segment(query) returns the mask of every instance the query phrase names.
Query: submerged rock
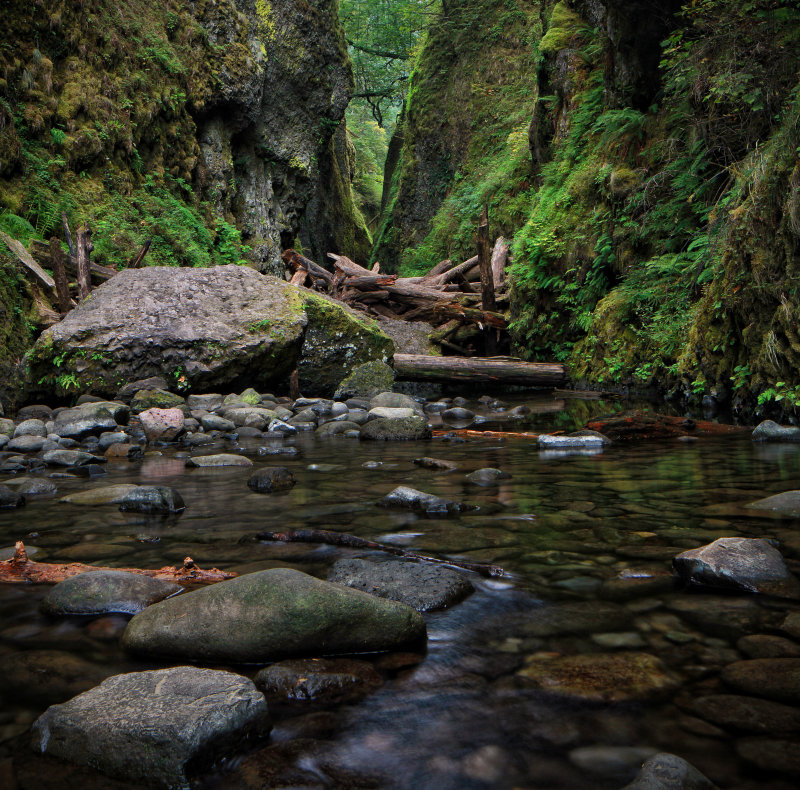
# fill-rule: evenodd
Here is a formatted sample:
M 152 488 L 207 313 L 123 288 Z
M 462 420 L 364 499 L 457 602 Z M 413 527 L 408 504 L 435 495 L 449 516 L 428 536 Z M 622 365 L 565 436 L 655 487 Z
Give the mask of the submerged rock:
M 16 508 L 26 505 L 26 497 L 20 493 L 13 491 L 6 485 L 0 485 L 0 509 L 12 508 Z
M 253 466 L 253 462 L 244 456 L 232 454 L 216 454 L 204 456 L 194 456 L 186 460 L 186 466 L 193 467 L 207 468 L 224 467 L 249 467 Z
M 453 471 L 458 468 L 458 464 L 447 460 L 430 457 L 421 457 L 413 459 L 413 463 L 423 468 L 439 471 Z
M 377 502 L 381 506 L 389 508 L 401 508 L 432 515 L 445 515 L 474 509 L 474 507 L 461 503 L 452 501 L 405 486 L 399 486 Z
M 487 467 L 475 471 L 466 475 L 466 478 L 469 482 L 479 486 L 488 487 L 498 485 L 499 481 L 512 478 L 510 474 L 499 469 Z
M 397 649 L 425 638 L 426 628 L 422 616 L 404 604 L 379 599 L 362 592 L 320 580 L 289 568 L 279 568 L 249 574 L 155 604 L 133 618 L 123 637 L 123 645 L 134 652 L 157 657 L 181 657 L 198 661 L 226 661 L 234 663 L 258 663 L 288 658 Z
M 623 790 L 719 790 L 716 786 L 694 767 L 684 759 L 670 753 L 659 753 L 647 760 L 634 781 L 624 787 Z
M 756 733 L 779 735 L 789 733 L 800 733 L 800 709 L 791 706 L 753 697 L 729 694 L 717 694 L 695 699 L 689 708 L 694 715 L 727 729 Z
M 85 465 L 91 463 L 105 462 L 105 458 L 93 455 L 92 453 L 78 450 L 57 449 L 44 453 L 42 460 L 49 465 L 71 467 Z
M 43 601 L 41 607 L 45 613 L 53 615 L 96 615 L 112 613 L 136 614 L 150 605 L 182 591 L 179 585 L 147 576 L 123 571 L 108 571 L 104 570 L 79 574 L 56 584 Z
M 683 552 L 673 559 L 673 567 L 678 576 L 687 584 L 723 588 L 781 596 L 800 597 L 800 583 L 789 571 L 780 552 L 767 540 L 736 537 L 718 538 L 710 544 Z
M 33 750 L 78 764 L 90 766 L 108 775 L 128 781 L 167 788 L 188 788 L 187 765 L 198 757 L 209 762 L 247 736 L 266 737 L 271 727 L 266 701 L 250 680 L 234 673 L 191 667 L 174 668 L 117 675 L 107 679 L 98 686 L 60 705 L 51 706 L 33 725 Z
M 333 565 L 328 575 L 329 581 L 355 588 L 379 597 L 401 602 L 421 611 L 447 608 L 466 598 L 474 589 L 466 575 L 451 569 L 427 563 L 397 560 L 377 562 L 360 559 L 342 559 Z
M 124 500 L 133 491 L 139 487 L 134 484 L 116 484 L 118 485 L 107 486 L 91 489 L 62 497 L 59 501 L 63 503 L 82 505 L 95 505 L 118 504 Z
M 775 658 L 773 659 L 756 659 L 734 662 L 723 669 L 721 677 L 726 684 L 747 694 L 787 703 L 800 704 L 800 658 Z
M 776 494 L 756 501 L 746 505 L 747 508 L 772 512 L 782 517 L 793 518 L 800 516 L 800 490 L 794 490 Z
M 574 699 L 596 702 L 621 702 L 635 700 L 657 700 L 667 698 L 679 688 L 679 681 L 658 658 L 647 653 L 633 652 L 620 652 L 611 654 L 581 654 L 547 659 L 533 658 L 516 675 L 538 689 Z
M 286 467 L 267 467 L 254 472 L 248 481 L 248 487 L 259 493 L 269 493 L 288 490 L 294 487 L 296 480 L 293 474 Z
M 292 701 L 302 702 L 311 701 L 330 704 L 358 701 L 382 684 L 382 677 L 369 662 L 350 659 L 298 659 L 279 662 L 260 671 L 255 678 L 255 683 L 270 703 Z
M 53 482 L 44 478 L 23 476 L 15 479 L 14 478 L 4 481 L 4 485 L 10 488 L 20 494 L 27 496 L 45 496 L 57 494 L 57 487 Z

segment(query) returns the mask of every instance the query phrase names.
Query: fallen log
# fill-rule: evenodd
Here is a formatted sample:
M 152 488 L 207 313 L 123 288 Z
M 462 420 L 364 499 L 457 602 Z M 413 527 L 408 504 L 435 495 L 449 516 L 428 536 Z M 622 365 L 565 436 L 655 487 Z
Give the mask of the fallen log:
M 201 570 L 190 557 L 185 558 L 181 567 L 168 566 L 155 570 L 132 568 L 114 568 L 73 563 L 59 564 L 41 563 L 30 560 L 22 541 L 15 543 L 15 553 L 13 557 L 0 563 L 0 583 L 54 584 L 83 573 L 97 571 L 123 571 L 181 584 L 199 584 L 214 583 L 235 577 L 236 573 L 222 571 L 218 569 Z
M 333 281 L 333 274 L 329 271 L 320 266 L 310 259 L 303 256 L 294 249 L 288 249 L 283 252 L 282 257 L 283 261 L 295 272 L 300 268 L 306 269 L 312 278 L 321 279 L 325 281 L 330 287 Z
M 15 256 L 36 278 L 40 283 L 53 291 L 56 291 L 56 284 L 52 277 L 35 261 L 31 255 L 19 241 L 0 231 L 0 238 Z
M 144 259 L 152 243 L 153 239 L 152 237 L 146 240 L 139 252 L 129 265 L 128 269 L 129 268 L 135 269 L 139 267 Z
M 525 432 L 484 431 L 473 429 L 433 429 L 432 434 L 433 438 L 446 438 L 452 436 L 463 438 L 494 439 L 525 439 L 538 441 L 540 435 L 535 433 Z
M 90 261 L 90 273 L 93 286 L 101 284 L 117 274 L 117 270 Z M 49 244 L 34 239 L 31 243 L 31 254 L 38 263 L 46 266 L 50 266 L 50 249 Z M 71 254 L 64 257 L 64 265 L 66 272 L 69 276 L 75 277 L 77 273 L 77 261 L 75 256 Z
M 634 410 L 598 417 L 588 422 L 586 428 L 603 433 L 612 441 L 631 440 L 667 439 L 691 436 L 734 435 L 752 431 L 752 427 L 729 425 L 677 416 L 660 414 L 638 410 Z
M 307 529 L 280 533 L 264 531 L 256 534 L 256 539 L 268 541 L 321 543 L 354 548 L 379 551 L 406 558 L 432 563 L 452 566 L 472 571 L 488 577 L 501 577 L 505 575 L 504 570 L 498 566 L 479 563 L 470 563 L 447 559 L 438 558 L 420 554 L 397 547 L 379 543 L 348 534 L 326 530 Z
M 508 357 L 481 358 L 445 357 L 418 355 L 394 354 L 394 367 L 398 378 L 407 380 L 442 381 L 498 382 L 498 383 L 553 387 L 564 383 L 566 376 L 564 365 L 556 363 L 531 363 Z
M 425 275 L 418 280 L 424 284 L 428 284 L 432 281 L 436 280 L 437 277 L 452 268 L 453 264 L 450 259 L 445 259 L 437 264 Z

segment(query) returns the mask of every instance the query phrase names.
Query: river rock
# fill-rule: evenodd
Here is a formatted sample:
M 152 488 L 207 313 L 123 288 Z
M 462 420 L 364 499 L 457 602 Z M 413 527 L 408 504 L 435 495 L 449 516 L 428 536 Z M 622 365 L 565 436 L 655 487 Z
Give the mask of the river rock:
M 553 693 L 573 699 L 597 702 L 618 702 L 666 699 L 679 688 L 679 681 L 658 658 L 647 653 L 635 652 L 619 652 L 611 654 L 582 654 L 549 658 L 532 658 L 517 674 L 526 684 Z
M 198 456 L 194 456 L 186 460 L 186 466 L 204 468 L 227 467 L 249 467 L 253 466 L 253 462 L 244 456 L 233 454 L 213 454 L 215 455 Z
M 800 490 L 794 490 L 773 495 L 748 504 L 746 507 L 751 509 L 769 511 L 783 517 L 792 518 L 800 517 Z
M 382 392 L 391 390 L 395 380 L 394 369 L 381 360 L 376 360 L 364 363 L 353 368 L 352 372 L 340 382 L 334 394 L 334 398 L 338 400 L 345 400 L 351 398 L 362 398 L 369 399 Z
M 185 417 L 182 410 L 178 408 L 159 408 L 149 408 L 139 413 L 138 417 L 148 441 L 153 442 L 158 440 L 165 441 L 173 441 L 185 431 Z
M 267 426 L 275 417 L 274 411 L 258 406 L 234 406 L 236 407 L 224 410 L 224 417 L 232 422 L 238 427 L 251 427 L 263 431 Z
M 229 672 L 191 667 L 175 667 L 113 676 L 94 688 L 60 705 L 51 706 L 33 725 L 33 749 L 42 753 L 94 768 L 108 775 L 142 785 L 154 785 L 165 788 L 188 788 L 187 767 L 196 757 L 209 762 L 219 753 L 227 754 L 231 747 L 248 736 L 263 737 L 270 731 L 270 721 L 266 701 L 250 680 Z
M 800 427 L 794 426 L 782 426 L 771 420 L 764 420 L 752 432 L 752 441 L 777 442 L 800 442 Z
M 45 424 L 42 420 L 36 419 L 28 419 L 19 423 L 16 427 L 13 434 L 13 438 L 21 436 L 31 436 L 46 437 L 47 435 Z
M 474 509 L 470 506 L 457 502 L 452 501 L 405 486 L 399 486 L 377 502 L 381 506 L 389 508 L 401 508 L 431 515 L 444 515 Z
M 416 415 L 411 417 L 401 418 L 379 418 L 371 420 L 362 426 L 360 435 L 362 439 L 385 441 L 430 439 L 431 435 L 431 429 L 425 418 Z
M 108 460 L 138 460 L 142 458 L 144 453 L 142 447 L 137 444 L 121 443 L 111 445 L 105 452 L 104 457 Z
M 800 774 L 800 742 L 796 740 L 782 740 L 759 737 L 740 738 L 736 745 L 737 753 L 745 760 L 761 769 L 770 773 L 776 771 L 796 777 Z
M 739 639 L 736 646 L 739 651 L 749 658 L 800 658 L 800 644 L 783 637 L 764 634 L 756 634 L 743 637 Z
M 152 376 L 147 378 L 131 382 L 121 387 L 114 396 L 115 400 L 130 404 L 134 396 L 141 390 L 168 390 L 168 383 L 162 376 Z
M 441 412 L 442 421 L 455 423 L 470 422 L 474 419 L 475 413 L 462 407 L 456 406 L 447 409 Z
M 219 408 L 223 403 L 223 397 L 221 394 L 211 393 L 209 394 L 192 394 L 187 397 L 186 404 L 190 410 L 204 410 L 212 412 Z
M 679 596 L 666 599 L 665 604 L 666 608 L 675 613 L 688 622 L 700 628 L 708 634 L 729 639 L 737 639 L 742 636 L 759 630 L 761 619 L 761 607 L 750 598 L 736 598 L 714 595 L 704 595 L 700 596 Z
M 338 704 L 357 701 L 382 685 L 382 677 L 369 662 L 351 659 L 296 659 L 279 662 L 259 671 L 255 678 L 255 684 L 264 694 L 268 702 L 301 702 L 312 701 L 327 704 Z
M 270 421 L 266 428 L 266 433 L 276 434 L 280 434 L 285 436 L 297 433 L 297 428 L 280 419 L 276 418 Z
M 150 605 L 182 591 L 179 585 L 140 574 L 113 570 L 104 570 L 79 574 L 54 585 L 40 606 L 44 612 L 51 615 L 98 615 L 111 613 L 136 614 Z
M 291 372 L 298 368 L 301 388 L 316 392 L 333 391 L 341 379 L 359 363 L 391 357 L 394 343 L 380 331 L 376 323 L 340 303 L 243 266 L 227 265 L 202 268 L 151 266 L 125 270 L 93 290 L 91 300 L 86 300 L 38 338 L 29 371 L 32 382 L 52 376 L 54 371 L 76 375 L 80 387 L 105 395 L 116 392 L 119 378 L 132 381 L 168 372 L 170 377 L 179 373 L 188 390 L 230 389 L 230 383 L 244 379 L 258 389 L 268 389 L 271 384 L 283 385 Z M 63 363 L 58 369 L 54 362 L 57 357 Z M 95 350 L 104 358 L 94 360 Z
M 731 687 L 750 695 L 800 705 L 800 659 L 792 658 L 775 658 L 773 659 L 753 659 L 731 663 L 723 669 L 721 676 L 724 682 Z
M 499 469 L 487 467 L 472 472 L 466 475 L 466 478 L 469 482 L 479 486 L 488 487 L 497 485 L 500 480 L 510 479 L 512 475 Z
M 413 417 L 416 413 L 414 409 L 403 407 L 397 407 L 395 408 L 383 406 L 370 408 L 369 413 L 373 419 L 375 418 L 402 419 Z
M 467 597 L 474 589 L 466 575 L 451 569 L 423 562 L 392 560 L 377 562 L 360 559 L 341 559 L 333 565 L 328 575 L 329 581 L 355 588 L 379 597 L 401 602 L 421 611 L 447 608 Z
M 6 418 L 0 417 L 0 434 L 4 435 L 8 437 L 12 437 L 16 428 L 16 424 L 13 420 Z
M 599 745 L 580 747 L 571 750 L 568 755 L 570 762 L 586 772 L 599 776 L 621 779 L 626 779 L 635 776 L 644 761 L 658 753 L 657 749 L 650 747 L 616 746 Z
M 5 485 L 13 489 L 18 493 L 27 497 L 32 496 L 45 496 L 57 494 L 57 486 L 51 481 L 45 478 L 25 476 L 5 481 Z
M 130 404 L 131 410 L 134 414 L 140 414 L 151 409 L 169 410 L 183 406 L 185 404 L 185 400 L 182 396 L 172 393 L 165 389 L 144 389 L 138 391 L 132 399 Z
M 539 446 L 544 449 L 577 448 L 600 448 L 610 443 L 610 440 L 598 433 L 593 431 L 587 431 L 573 434 L 561 435 L 551 435 L 545 434 L 540 436 L 538 442 Z
M 106 431 L 114 431 L 117 427 L 117 423 L 112 414 L 104 405 L 88 404 L 84 407 L 61 410 L 57 415 L 54 422 L 54 432 L 64 438 L 82 439 L 86 436 L 94 434 L 98 435 Z
M 316 436 L 325 437 L 335 436 L 345 434 L 351 431 L 360 432 L 361 428 L 358 424 L 347 420 L 336 420 L 324 424 L 315 430 Z
M 0 433 L 0 450 L 1 450 L 6 447 L 10 440 L 10 437 L 6 434 Z
M 719 790 L 716 786 L 688 762 L 676 755 L 667 753 L 660 753 L 646 760 L 635 780 L 624 787 L 623 790 Z
M 38 419 L 46 423 L 53 418 L 53 409 L 49 406 L 45 404 L 31 404 L 18 409 L 17 416 L 17 420 Z
M 426 632 L 424 619 L 410 607 L 317 579 L 292 569 L 278 568 L 248 574 L 154 604 L 133 618 L 123 637 L 123 646 L 140 654 L 167 657 L 182 657 L 197 661 L 216 661 L 238 663 L 255 663 L 307 656 L 392 650 L 424 639 Z
M 781 554 L 768 540 L 737 537 L 725 537 L 715 540 L 710 544 L 683 552 L 673 559 L 673 568 L 684 583 L 789 597 L 800 597 L 800 584 L 788 569 Z
M 632 618 L 631 612 L 623 606 L 608 602 L 593 601 L 589 602 L 577 601 L 544 605 L 534 608 L 528 614 L 519 628 L 526 636 L 545 637 L 566 634 L 584 634 L 622 631 L 629 625 Z
M 123 431 L 115 431 L 113 432 L 105 432 L 100 435 L 98 444 L 100 449 L 104 451 L 115 444 L 129 443 L 130 439 L 129 435 Z
M 31 435 L 21 435 L 10 440 L 6 445 L 6 449 L 10 451 L 28 453 L 33 453 L 38 452 L 43 449 L 47 440 L 44 437 Z
M 731 694 L 717 694 L 695 699 L 689 708 L 694 715 L 718 725 L 724 728 L 755 733 L 779 735 L 789 733 L 800 733 L 800 709 L 768 700 Z
M 421 457 L 413 459 L 414 464 L 423 468 L 439 471 L 453 471 L 459 468 L 457 463 L 446 460 L 429 457 Z
M 217 414 L 206 414 L 200 418 L 200 423 L 205 431 L 209 431 L 216 430 L 226 432 L 233 431 L 236 427 L 234 422 Z
M 292 489 L 297 482 L 294 476 L 286 467 L 265 467 L 253 473 L 248 482 L 248 487 L 259 493 L 270 493 Z
M 45 453 L 42 458 L 46 464 L 54 466 L 63 466 L 70 467 L 81 466 L 92 463 L 105 463 L 105 458 L 100 456 L 96 456 L 88 452 L 77 450 L 56 449 Z
M 138 486 L 122 497 L 119 503 L 119 510 L 125 512 L 135 512 L 149 514 L 172 514 L 182 512 L 186 506 L 179 492 L 172 488 L 164 486 Z
M 11 509 L 20 507 L 26 504 L 26 497 L 20 493 L 13 491 L 6 485 L 0 485 L 0 509 Z
M 369 405 L 370 409 L 378 407 L 399 408 L 411 408 L 418 416 L 424 416 L 424 410 L 422 406 L 410 396 L 403 393 L 397 393 L 389 391 L 385 391 L 374 396 L 370 400 Z

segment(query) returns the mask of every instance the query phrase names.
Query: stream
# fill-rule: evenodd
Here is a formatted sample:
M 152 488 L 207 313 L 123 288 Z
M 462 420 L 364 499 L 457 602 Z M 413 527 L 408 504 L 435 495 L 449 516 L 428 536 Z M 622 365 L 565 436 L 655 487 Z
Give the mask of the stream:
M 748 731 L 748 725 L 722 727 L 698 716 L 697 698 L 725 692 L 718 677 L 722 667 L 745 658 L 740 639 L 753 634 L 778 635 L 781 619 L 800 605 L 776 599 L 691 592 L 673 587 L 669 565 L 673 555 L 723 536 L 774 537 L 788 560 L 800 557 L 798 522 L 747 512 L 743 505 L 770 494 L 800 488 L 800 445 L 758 445 L 745 433 L 732 436 L 614 444 L 599 451 L 542 451 L 528 438 L 478 438 L 386 443 L 300 433 L 273 446 L 293 447 L 292 454 L 258 455 L 265 439 L 242 439 L 237 446 L 259 466 L 285 464 L 299 481 L 291 491 L 269 495 L 252 493 L 246 484 L 251 468 L 186 469 L 187 450 L 177 445 L 150 451 L 141 462 L 113 462 L 99 480 L 59 477 L 57 497 L 32 500 L 23 509 L 0 512 L 0 548 L 22 538 L 37 560 L 148 568 L 179 564 L 188 554 L 201 566 L 244 572 L 290 566 L 322 578 L 338 558 L 379 554 L 325 545 L 259 542 L 256 532 L 313 528 L 341 531 L 426 554 L 502 566 L 504 578 L 471 577 L 476 592 L 449 610 L 427 613 L 428 643 L 425 655 L 373 656 L 386 682 L 362 701 L 328 708 L 310 703 L 274 707 L 271 739 L 198 774 L 196 790 L 239 790 L 271 787 L 453 789 L 486 788 L 622 788 L 648 755 L 662 750 L 683 756 L 722 788 L 733 790 L 787 790 L 798 786 L 797 757 L 782 756 L 788 735 Z M 0 787 L 130 788 L 96 774 L 32 754 L 28 745 L 30 723 L 51 703 L 72 697 L 82 681 L 161 666 L 127 656 L 117 644 L 126 618 L 48 619 L 38 611 L 47 586 L 0 586 Z M 127 482 L 177 487 L 188 506 L 182 515 L 167 518 L 121 513 L 114 506 L 84 507 L 59 503 L 58 497 L 93 487 Z M 525 666 L 585 654 L 610 657 L 609 686 L 580 696 L 533 687 L 520 672 Z M 622 408 L 622 403 L 515 394 L 499 396 L 509 406 L 527 404 L 532 414 L 504 427 L 515 432 L 580 428 L 590 416 Z M 668 694 L 641 700 L 619 699 L 613 686 L 613 660 L 632 651 L 656 655 L 678 682 Z M 479 507 L 449 519 L 376 508 L 375 502 L 399 484 Z M 469 483 L 464 474 L 483 467 L 497 467 L 512 476 L 489 488 Z M 455 472 L 430 471 L 412 463 L 422 455 L 458 463 Z M 232 452 L 229 441 L 193 453 Z M 36 658 L 34 664 L 18 660 L 23 653 Z M 252 677 L 256 668 L 235 669 Z

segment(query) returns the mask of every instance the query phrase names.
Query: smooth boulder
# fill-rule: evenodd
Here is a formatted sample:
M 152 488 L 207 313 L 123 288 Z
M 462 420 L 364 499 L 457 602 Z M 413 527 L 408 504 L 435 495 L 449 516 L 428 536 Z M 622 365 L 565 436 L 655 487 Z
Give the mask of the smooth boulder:
M 287 490 L 291 489 L 296 484 L 296 480 L 293 474 L 285 467 L 265 467 L 253 473 L 248 482 L 248 487 L 259 493 L 270 493 Z
M 51 615 L 98 615 L 111 613 L 136 614 L 150 605 L 182 591 L 181 586 L 141 574 L 119 571 L 103 570 L 78 574 L 55 585 L 41 604 L 42 611 Z
M 185 658 L 197 661 L 225 661 L 235 663 L 257 663 L 299 657 L 391 650 L 423 640 L 427 632 L 422 616 L 410 607 L 318 579 L 293 569 L 277 568 L 245 575 L 154 604 L 133 618 L 123 635 L 123 646 L 142 655 Z
M 800 427 L 794 426 L 783 426 L 771 420 L 764 420 L 752 431 L 752 437 L 753 441 L 768 442 L 784 442 L 793 443 L 800 442 Z
M 405 486 L 398 486 L 380 500 L 378 504 L 383 507 L 405 509 L 429 515 L 446 515 L 474 509 L 470 506 L 457 502 L 449 500 Z
M 198 758 L 209 763 L 220 753 L 225 754 L 248 736 L 265 737 L 271 728 L 266 700 L 249 679 L 229 672 L 191 667 L 174 668 L 116 675 L 65 703 L 51 706 L 33 725 L 33 749 L 47 755 L 94 768 L 110 776 L 139 784 L 167 788 L 188 788 L 187 766 Z
M 396 441 L 429 439 L 432 434 L 431 429 L 426 419 L 416 415 L 405 417 L 381 417 L 371 420 L 363 425 L 361 429 L 360 438 L 368 440 L 387 441 Z
M 716 786 L 692 765 L 682 758 L 676 755 L 668 753 L 659 753 L 648 759 L 644 764 L 634 781 L 624 787 L 623 790 L 719 790 Z
M 160 514 L 164 515 L 182 512 L 186 506 L 183 499 L 178 491 L 170 487 L 162 486 L 139 486 L 128 493 L 119 501 L 119 510 L 125 512 L 135 512 L 147 514 Z

